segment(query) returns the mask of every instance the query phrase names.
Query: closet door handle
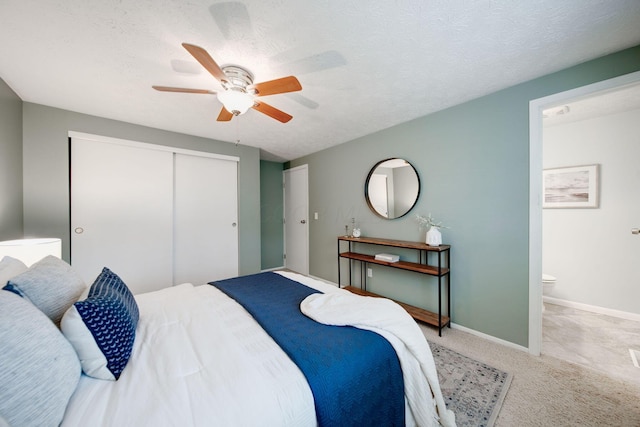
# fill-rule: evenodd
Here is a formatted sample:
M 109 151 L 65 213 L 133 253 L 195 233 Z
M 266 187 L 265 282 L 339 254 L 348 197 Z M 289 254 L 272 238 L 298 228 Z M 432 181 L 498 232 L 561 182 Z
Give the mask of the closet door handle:
M 232 227 L 236 227 L 237 225 L 236 221 L 235 223 L 234 221 L 232 224 Z
M 305 221 L 304 219 L 299 222 L 302 224 L 306 224 L 306 219 Z
M 633 228 L 631 231 L 632 234 L 640 234 L 640 229 L 636 228 Z

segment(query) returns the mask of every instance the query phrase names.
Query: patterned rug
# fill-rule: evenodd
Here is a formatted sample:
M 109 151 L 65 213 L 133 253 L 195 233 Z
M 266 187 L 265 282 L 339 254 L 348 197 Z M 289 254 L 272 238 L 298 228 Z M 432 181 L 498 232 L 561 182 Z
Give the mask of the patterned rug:
M 456 423 L 458 427 L 489 427 L 493 426 L 511 382 L 512 375 L 460 354 L 452 350 L 429 341 L 436 365 L 440 384 L 447 408 L 453 411 L 456 417 Z

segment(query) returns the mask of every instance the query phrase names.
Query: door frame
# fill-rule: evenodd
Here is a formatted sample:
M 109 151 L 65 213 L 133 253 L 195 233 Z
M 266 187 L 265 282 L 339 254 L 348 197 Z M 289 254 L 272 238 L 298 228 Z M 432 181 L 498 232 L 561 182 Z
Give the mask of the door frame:
M 542 344 L 542 210 L 543 131 L 542 116 L 543 110 L 581 99 L 590 97 L 599 93 L 615 90 L 627 85 L 640 83 L 640 71 L 639 71 L 565 91 L 530 101 L 529 105 L 530 153 L 529 171 L 530 175 L 529 181 L 529 326 L 528 349 L 530 354 L 540 355 Z
M 291 217 L 287 211 L 286 196 L 287 187 L 284 187 L 286 182 L 286 174 L 296 171 L 304 170 L 306 174 L 306 178 L 307 184 L 305 188 L 306 192 L 306 198 L 307 202 L 306 207 L 306 237 L 305 235 L 306 245 L 304 245 L 305 253 L 304 258 L 305 256 L 306 272 L 303 273 L 309 275 L 309 230 L 310 226 L 309 215 L 309 209 L 308 172 L 308 165 L 304 164 L 293 168 L 287 169 L 283 171 L 283 210 L 284 216 L 283 221 L 287 221 L 287 219 Z M 284 254 L 287 255 L 287 239 L 286 222 L 283 231 L 283 238 Z M 284 259 L 284 266 L 287 267 L 286 259 Z

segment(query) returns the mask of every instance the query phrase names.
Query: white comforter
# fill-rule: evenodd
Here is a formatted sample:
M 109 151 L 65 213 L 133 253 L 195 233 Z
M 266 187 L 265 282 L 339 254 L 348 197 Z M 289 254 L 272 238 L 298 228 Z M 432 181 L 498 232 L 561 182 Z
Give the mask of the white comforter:
M 66 411 L 62 426 L 225 426 L 313 426 L 317 424 L 311 391 L 302 373 L 271 338 L 240 305 L 212 286 L 182 285 L 136 296 L 140 313 L 132 357 L 118 381 L 108 381 L 93 379 L 83 375 Z
M 312 393 L 303 374 L 272 339 L 240 305 L 212 286 L 184 284 L 152 293 L 136 295 L 140 316 L 131 360 L 117 381 L 96 380 L 83 375 L 66 411 L 63 426 L 240 426 L 317 426 Z M 347 292 L 326 283 L 293 273 L 279 273 L 327 294 L 342 294 Z M 415 425 L 413 410 L 407 407 L 407 425 Z M 427 393 L 423 405 L 433 408 L 431 394 Z

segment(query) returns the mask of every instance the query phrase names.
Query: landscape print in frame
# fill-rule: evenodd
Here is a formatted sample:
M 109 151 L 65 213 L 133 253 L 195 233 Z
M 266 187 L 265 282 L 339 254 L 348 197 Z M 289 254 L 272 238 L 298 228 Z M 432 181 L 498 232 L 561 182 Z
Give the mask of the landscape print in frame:
M 598 175 L 599 164 L 548 169 L 543 170 L 543 208 L 597 208 L 599 203 L 598 196 Z

